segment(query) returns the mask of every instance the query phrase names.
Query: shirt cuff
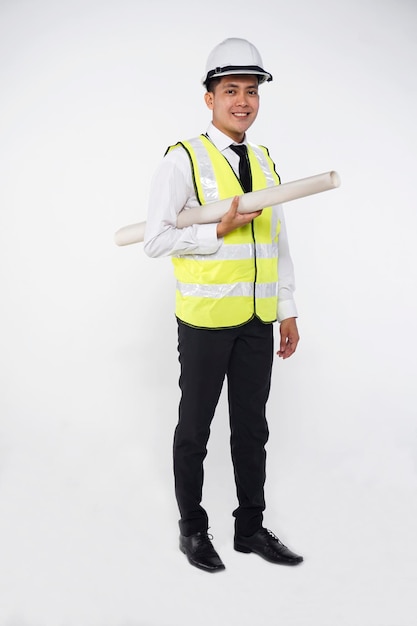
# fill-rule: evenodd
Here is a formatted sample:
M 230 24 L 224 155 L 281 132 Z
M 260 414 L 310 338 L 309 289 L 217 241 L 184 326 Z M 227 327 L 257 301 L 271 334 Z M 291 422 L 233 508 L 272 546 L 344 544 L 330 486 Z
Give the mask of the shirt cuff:
M 297 309 L 294 300 L 279 300 L 278 305 L 278 311 L 277 316 L 279 323 L 288 318 L 298 317 Z
M 198 243 L 198 247 L 201 251 L 201 249 L 208 251 L 205 253 L 215 253 L 219 249 L 223 242 L 217 237 L 217 223 L 211 223 L 209 224 L 199 224 L 196 229 Z

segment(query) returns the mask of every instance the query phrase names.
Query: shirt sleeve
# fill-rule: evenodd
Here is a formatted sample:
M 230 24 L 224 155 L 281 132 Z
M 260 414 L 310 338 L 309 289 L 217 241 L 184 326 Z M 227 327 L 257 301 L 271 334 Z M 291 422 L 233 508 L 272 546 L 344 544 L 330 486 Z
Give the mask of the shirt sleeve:
M 217 239 L 217 224 L 207 224 L 193 225 L 180 229 L 176 228 L 176 220 L 180 211 L 198 205 L 193 184 L 191 168 L 188 156 L 182 148 L 177 148 L 168 153 L 161 162 L 152 179 L 149 198 L 147 219 L 144 240 L 144 252 L 151 257 L 159 257 L 173 255 L 202 254 L 214 254 L 222 244 L 222 239 Z
M 278 308 L 277 317 L 279 322 L 291 317 L 299 317 L 294 299 L 295 283 L 294 269 L 292 259 L 290 253 L 284 213 L 282 205 L 277 205 L 278 214 L 281 224 L 278 243 L 278 272 L 279 276 L 278 293 Z

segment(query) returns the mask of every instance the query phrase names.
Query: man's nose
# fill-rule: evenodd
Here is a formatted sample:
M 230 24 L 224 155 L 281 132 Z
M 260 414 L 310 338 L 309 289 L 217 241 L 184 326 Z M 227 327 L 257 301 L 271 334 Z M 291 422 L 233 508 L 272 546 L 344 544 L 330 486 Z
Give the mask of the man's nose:
M 246 96 L 245 94 L 238 95 L 238 96 L 236 104 L 239 106 L 240 106 L 244 107 L 248 105 L 247 101 Z

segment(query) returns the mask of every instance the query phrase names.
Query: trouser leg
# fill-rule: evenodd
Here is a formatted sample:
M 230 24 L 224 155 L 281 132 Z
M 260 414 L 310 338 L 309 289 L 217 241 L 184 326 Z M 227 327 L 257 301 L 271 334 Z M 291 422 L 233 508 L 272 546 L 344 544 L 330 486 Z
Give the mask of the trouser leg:
M 180 383 L 181 395 L 179 410 L 179 420 L 175 431 L 173 452 L 174 464 L 175 491 L 181 517 L 179 524 L 181 533 L 185 535 L 189 535 L 208 529 L 208 520 L 207 513 L 201 505 L 204 472 L 203 463 L 207 453 L 207 442 L 209 437 L 211 424 L 221 391 L 233 342 L 232 334 L 227 330 L 214 330 L 196 329 L 178 322 L 178 346 L 180 366 Z
M 265 447 L 269 434 L 265 411 L 265 407 L 269 396 L 273 356 L 273 324 L 263 324 L 256 318 L 242 328 L 239 336 L 235 341 L 228 368 L 228 390 L 231 434 L 231 449 L 239 507 L 232 513 L 235 517 L 235 527 L 238 534 L 250 536 L 262 526 L 263 514 L 265 508 L 264 491 L 266 455 Z

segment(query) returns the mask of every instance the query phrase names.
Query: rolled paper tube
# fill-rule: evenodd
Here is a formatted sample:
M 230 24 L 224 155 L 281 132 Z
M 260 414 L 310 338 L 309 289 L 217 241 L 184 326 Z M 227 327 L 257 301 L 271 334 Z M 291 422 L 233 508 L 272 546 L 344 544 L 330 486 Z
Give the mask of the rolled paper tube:
M 269 206 L 283 203 L 339 187 L 341 182 L 338 173 L 335 170 L 260 190 L 243 194 L 239 198 L 238 212 L 243 213 L 248 213 L 260 210 Z M 190 209 L 183 210 L 178 214 L 176 226 L 182 228 L 195 224 L 218 223 L 229 209 L 233 198 L 229 198 Z M 115 243 L 120 246 L 143 242 L 146 222 L 142 222 L 123 227 L 115 233 Z
M 115 234 L 114 238 L 115 242 L 118 246 L 123 246 L 143 242 L 145 232 L 146 222 L 141 222 L 128 225 L 119 229 Z

